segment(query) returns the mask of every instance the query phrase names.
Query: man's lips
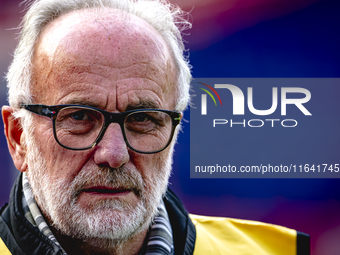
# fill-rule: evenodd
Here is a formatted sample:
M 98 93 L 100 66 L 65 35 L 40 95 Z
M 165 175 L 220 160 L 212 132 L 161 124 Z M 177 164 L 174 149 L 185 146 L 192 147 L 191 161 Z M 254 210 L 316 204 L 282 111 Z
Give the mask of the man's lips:
M 114 195 L 115 194 L 119 195 L 120 194 L 124 194 L 128 193 L 132 191 L 131 189 L 121 188 L 115 188 L 107 187 L 98 186 L 94 187 L 91 187 L 83 190 L 83 192 L 87 193 L 96 194 L 110 194 Z
M 95 206 L 95 204 L 91 204 L 99 201 L 108 200 L 121 200 L 130 203 L 136 200 L 136 195 L 133 190 L 126 187 L 120 187 L 116 188 L 99 186 L 92 186 L 90 187 L 84 187 L 79 193 L 77 197 L 78 197 L 78 202 L 84 206 L 86 207 L 89 206 Z

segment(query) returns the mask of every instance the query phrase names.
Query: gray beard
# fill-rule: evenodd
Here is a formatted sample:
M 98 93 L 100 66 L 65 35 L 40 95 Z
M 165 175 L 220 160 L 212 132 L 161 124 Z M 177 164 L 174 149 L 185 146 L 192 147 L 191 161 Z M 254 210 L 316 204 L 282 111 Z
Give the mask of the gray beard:
M 131 239 L 149 226 L 157 213 L 157 207 L 165 192 L 168 184 L 168 180 L 171 170 L 172 152 L 173 148 L 170 149 L 167 158 L 160 169 L 155 169 L 152 179 L 147 176 L 143 178 L 141 174 L 135 169 L 129 169 L 125 167 L 117 169 L 107 168 L 101 168 L 91 169 L 85 166 L 70 183 L 61 178 L 52 179 L 47 170 L 45 161 L 39 149 L 31 137 L 27 141 L 27 148 L 30 148 L 27 153 L 27 161 L 28 167 L 27 174 L 36 200 L 41 210 L 51 226 L 64 235 L 91 243 L 101 248 L 104 246 L 116 246 Z M 83 188 L 90 185 L 97 186 L 122 187 L 133 190 L 138 199 L 138 204 L 132 205 L 119 199 L 111 200 L 109 199 L 97 201 L 89 204 L 88 208 L 82 208 L 77 202 L 79 196 Z

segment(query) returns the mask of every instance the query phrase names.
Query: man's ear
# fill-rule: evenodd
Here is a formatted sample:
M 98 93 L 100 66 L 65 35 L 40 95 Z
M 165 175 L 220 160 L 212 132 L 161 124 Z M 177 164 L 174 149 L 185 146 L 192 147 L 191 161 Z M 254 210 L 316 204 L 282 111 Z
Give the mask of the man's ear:
M 26 149 L 23 144 L 22 133 L 22 129 L 19 120 L 14 117 L 13 114 L 14 111 L 12 107 L 8 106 L 2 106 L 2 114 L 4 125 L 4 131 L 7 141 L 9 151 L 12 157 L 14 163 L 17 169 L 22 172 L 26 171 L 27 167 L 26 160 L 25 162 Z

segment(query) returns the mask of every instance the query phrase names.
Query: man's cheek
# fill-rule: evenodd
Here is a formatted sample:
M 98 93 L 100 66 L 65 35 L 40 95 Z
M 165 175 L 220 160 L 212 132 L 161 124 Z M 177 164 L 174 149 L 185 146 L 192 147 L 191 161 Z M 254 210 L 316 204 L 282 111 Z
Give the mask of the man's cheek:
M 145 180 L 146 178 L 149 182 L 153 182 L 159 179 L 159 174 L 163 175 L 165 165 L 167 161 L 167 155 L 166 150 L 162 152 L 148 155 L 146 154 L 140 157 L 135 161 L 135 165 L 142 175 Z
M 58 179 L 65 179 L 69 181 L 73 180 L 85 166 L 90 164 L 91 155 L 90 155 L 89 151 L 74 151 L 66 149 L 62 147 L 58 144 L 56 144 L 49 155 L 44 153 L 47 165 L 47 169 L 49 169 L 49 173 L 53 178 Z
M 131 158 L 132 163 L 134 164 L 138 171 L 140 171 L 142 175 L 143 173 L 144 172 L 151 172 L 153 168 L 157 167 L 160 163 L 161 159 L 159 155 L 161 153 L 149 154 L 134 153 L 134 156 L 132 157 Z

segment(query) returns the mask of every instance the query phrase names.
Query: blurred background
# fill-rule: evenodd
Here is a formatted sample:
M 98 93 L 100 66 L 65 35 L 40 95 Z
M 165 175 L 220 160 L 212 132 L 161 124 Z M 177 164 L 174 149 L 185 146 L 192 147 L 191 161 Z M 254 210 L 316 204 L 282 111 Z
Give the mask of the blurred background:
M 175 0 L 173 2 L 191 13 L 189 17 L 193 24 L 193 29 L 186 31 L 185 39 L 194 77 L 216 78 L 221 77 L 233 77 L 237 78 L 248 77 L 274 77 L 279 78 L 296 77 L 340 77 L 340 2 L 336 0 L 190 0 L 183 1 Z M 186 122 L 178 140 L 175 152 L 173 174 L 170 180 L 170 186 L 182 200 L 189 212 L 198 214 L 249 219 L 287 226 L 311 235 L 311 250 L 313 255 L 329 255 L 340 254 L 340 179 L 190 179 L 189 165 L 190 149 L 190 123 Z M 0 75 L 4 75 L 12 58 L 13 51 L 17 43 L 18 30 L 16 28 L 24 11 L 24 6 L 19 6 L 20 0 L 0 0 Z M 13 165 L 7 149 L 5 137 L 0 134 L 0 206 L 8 201 L 9 192 L 18 172 Z M 6 82 L 1 78 L 0 95 L 0 105 L 6 104 Z M 190 111 L 185 111 L 185 119 L 189 121 Z M 1 121 L 0 132 L 3 133 L 3 126 Z M 325 148 L 319 148 L 320 152 Z

